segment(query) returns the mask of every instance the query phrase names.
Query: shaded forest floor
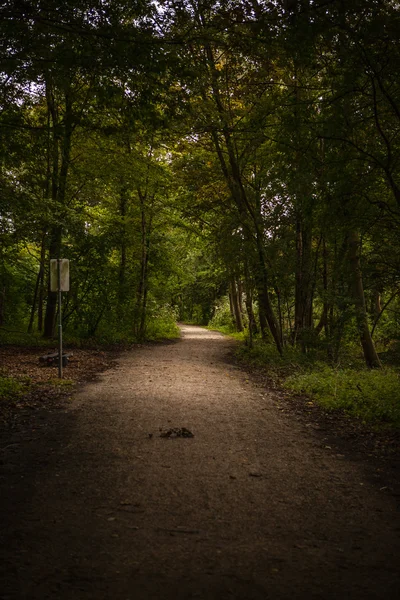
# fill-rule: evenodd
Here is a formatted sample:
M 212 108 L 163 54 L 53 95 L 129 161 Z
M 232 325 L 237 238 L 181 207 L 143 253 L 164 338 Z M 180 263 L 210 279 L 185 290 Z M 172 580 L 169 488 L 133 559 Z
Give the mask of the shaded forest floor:
M 77 349 L 67 350 L 73 354 L 69 359 L 68 365 L 64 368 L 62 381 L 58 379 L 58 365 L 49 366 L 40 362 L 39 358 L 49 353 L 56 352 L 58 348 L 46 348 L 39 346 L 2 345 L 0 349 L 0 375 L 11 377 L 20 383 L 22 387 L 20 393 L 13 395 L 6 399 L 0 399 L 0 426 L 3 430 L 3 436 L 6 430 L 10 432 L 34 426 L 34 421 L 39 411 L 42 419 L 46 412 L 50 413 L 64 406 L 81 384 L 90 381 L 100 373 L 112 367 L 121 352 L 119 348 L 109 348 L 105 350 L 93 349 Z
M 93 599 L 133 600 L 190 598 L 255 600 L 301 598 L 398 598 L 400 549 L 398 441 L 394 434 L 377 434 L 340 415 L 328 414 L 302 398 L 277 390 L 263 373 L 241 369 L 233 357 L 234 343 L 219 334 L 184 325 L 182 340 L 167 344 L 148 344 L 125 351 L 75 350 L 61 386 L 57 380 L 57 367 L 39 367 L 38 358 L 44 349 L 0 348 L 1 366 L 10 375 L 33 380 L 25 395 L 1 406 L 0 483 L 2 542 L 0 566 L 0 600 Z

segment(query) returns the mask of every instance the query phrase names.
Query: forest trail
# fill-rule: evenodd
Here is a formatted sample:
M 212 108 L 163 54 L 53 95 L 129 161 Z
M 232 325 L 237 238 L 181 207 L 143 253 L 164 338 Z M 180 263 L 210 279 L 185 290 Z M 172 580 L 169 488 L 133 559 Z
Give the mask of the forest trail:
M 394 498 L 366 479 L 363 465 L 336 453 L 294 418 L 279 411 L 274 393 L 254 384 L 228 359 L 233 342 L 217 333 L 190 326 L 182 326 L 182 339 L 176 343 L 144 346 L 121 356 L 116 369 L 107 372 L 76 395 L 68 408 L 54 416 L 54 426 L 29 453 L 29 477 L 17 463 L 9 474 L 12 485 L 2 482 L 3 504 L 8 512 L 2 546 L 0 600 L 87 600 L 210 599 L 274 600 L 298 598 L 317 599 L 397 599 L 400 582 L 400 524 Z M 173 428 L 187 428 L 195 437 L 161 437 Z

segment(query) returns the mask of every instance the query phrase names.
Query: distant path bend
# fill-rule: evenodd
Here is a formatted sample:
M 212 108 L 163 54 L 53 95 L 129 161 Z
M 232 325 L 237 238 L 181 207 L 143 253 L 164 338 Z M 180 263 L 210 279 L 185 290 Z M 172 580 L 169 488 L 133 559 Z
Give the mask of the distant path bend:
M 2 600 L 57 600 L 240 599 L 244 600 L 317 599 L 395 599 L 399 590 L 400 528 L 394 499 L 366 481 L 362 467 L 327 448 L 290 415 L 280 414 L 274 393 L 256 385 L 227 359 L 233 342 L 220 334 L 197 327 L 182 325 L 182 339 L 176 343 L 145 345 L 121 356 L 116 369 L 107 372 L 77 395 L 65 415 L 65 423 L 44 443 L 43 456 L 32 478 L 32 495 L 14 507 L 8 531 Z M 195 437 L 160 438 L 161 432 L 186 427 Z

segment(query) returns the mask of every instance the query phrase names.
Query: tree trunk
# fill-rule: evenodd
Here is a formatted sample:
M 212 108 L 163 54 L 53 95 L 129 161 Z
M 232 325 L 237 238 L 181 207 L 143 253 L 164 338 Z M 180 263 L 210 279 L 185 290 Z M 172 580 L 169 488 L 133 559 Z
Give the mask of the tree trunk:
M 243 305 L 243 286 L 242 281 L 239 277 L 237 280 L 238 301 L 238 303 L 242 320 L 243 322 L 245 313 Z
M 280 335 L 280 339 L 282 347 L 283 348 L 284 347 L 283 330 L 283 319 L 281 301 L 281 295 L 280 290 L 276 288 L 275 290 L 277 298 L 278 308 L 279 329 Z
M 268 270 L 265 261 L 263 243 L 258 233 L 256 237 L 259 260 L 259 270 L 257 280 L 258 293 L 260 313 L 260 321 L 262 315 L 265 317 L 277 348 L 278 352 L 282 355 L 283 351 L 281 340 L 281 334 L 279 328 L 270 300 L 268 280 Z
M 248 323 L 250 342 L 250 346 L 252 346 L 253 335 L 257 333 L 257 326 L 255 317 L 253 309 L 253 295 L 252 284 L 249 272 L 248 262 L 245 256 L 244 266 L 245 282 L 245 302 L 247 315 L 248 319 Z
M 258 292 L 260 316 L 260 324 L 265 335 L 264 317 L 267 322 L 279 353 L 282 354 L 281 338 L 278 326 L 269 297 L 268 280 L 268 271 L 264 255 L 263 238 L 263 221 L 259 206 L 255 207 L 250 201 L 243 181 L 241 168 L 230 125 L 230 119 L 229 110 L 226 110 L 220 91 L 220 73 L 216 67 L 213 48 L 210 44 L 205 44 L 205 50 L 206 60 L 210 78 L 209 83 L 219 122 L 217 127 L 213 124 L 211 128 L 211 137 L 214 144 L 224 178 L 230 191 L 232 199 L 238 209 L 244 233 L 248 238 L 248 243 L 254 243 L 254 236 L 259 263 L 256 268 L 256 283 Z M 202 95 L 205 101 L 209 102 L 209 91 L 206 86 L 202 91 Z
M 126 225 L 127 203 L 128 197 L 126 188 L 123 184 L 120 191 L 119 206 L 119 216 L 121 221 L 120 226 L 120 260 L 118 276 L 118 301 L 121 320 L 123 317 L 123 305 L 126 298 L 126 269 L 127 259 L 126 236 Z
M 310 329 L 312 326 L 312 309 L 313 305 L 312 298 L 311 271 L 311 237 L 310 233 L 305 226 L 303 220 L 299 214 L 296 218 L 296 266 L 295 289 L 295 312 L 294 335 L 294 343 L 297 339 L 301 340 L 301 336 L 304 329 Z
M 235 322 L 236 329 L 239 333 L 243 331 L 243 323 L 242 316 L 239 299 L 239 295 L 235 278 L 232 278 L 230 285 L 230 290 L 232 302 L 233 311 Z
M 36 280 L 34 295 L 31 308 L 30 318 L 27 330 L 27 334 L 31 334 L 35 317 L 36 307 L 39 291 L 41 276 L 41 265 L 40 265 Z
M 148 286 L 148 272 L 150 248 L 150 236 L 152 220 L 151 214 L 150 216 L 149 223 L 146 214 L 147 190 L 144 194 L 141 190 L 137 190 L 140 202 L 141 218 L 141 248 L 140 271 L 140 276 L 136 294 L 135 319 L 134 325 L 138 339 L 143 339 L 145 335 L 147 306 Z
M 268 336 L 267 332 L 269 330 L 267 321 L 264 309 L 264 303 L 262 295 L 262 293 L 258 288 L 257 292 L 258 304 L 259 311 L 258 312 L 259 319 L 262 338 L 264 340 L 266 340 Z
M 45 249 L 45 234 L 43 233 L 42 237 L 40 263 L 34 292 L 34 296 L 31 309 L 30 319 L 27 331 L 29 334 L 32 333 L 33 325 L 35 317 L 36 308 L 38 299 L 40 299 L 40 294 L 43 278 L 44 265 Z
M 399 295 L 399 291 L 397 289 L 389 298 L 384 304 L 381 308 L 380 312 L 379 313 L 375 318 L 373 326 L 371 332 L 371 337 L 373 337 L 375 329 L 382 315 L 386 309 L 393 300 L 395 298 Z
M 57 308 L 57 292 L 52 292 L 50 289 L 50 276 L 48 279 L 48 289 L 46 307 L 44 321 L 44 327 L 43 336 L 46 338 L 51 338 L 54 336 Z M 53 230 L 50 243 L 49 254 L 51 258 L 55 258 L 60 257 L 61 247 L 61 226 Z
M 373 301 L 372 311 L 371 311 L 374 317 L 376 318 L 380 315 L 382 311 L 381 294 L 380 290 L 374 288 L 373 292 L 373 296 L 372 303 Z
M 231 314 L 232 323 L 235 323 L 235 315 L 233 303 L 231 290 L 229 285 L 228 296 L 229 300 L 230 316 Z
M 322 241 L 323 248 L 322 252 L 323 266 L 323 270 L 322 274 L 324 295 L 323 300 L 323 309 L 321 317 L 319 322 L 315 329 L 315 333 L 318 336 L 324 327 L 326 336 L 328 338 L 328 313 L 329 309 L 328 296 L 328 271 L 327 252 L 326 243 L 324 239 Z
M 45 291 L 44 287 L 45 277 L 45 270 L 46 248 L 46 235 L 47 234 L 43 233 L 42 240 L 41 252 L 40 263 L 40 278 L 39 285 L 38 308 L 38 330 L 40 333 L 43 329 L 43 306 Z
M 246 293 L 245 298 L 246 308 L 248 319 L 249 343 L 249 347 L 252 348 L 253 346 L 253 335 L 257 332 L 257 328 L 254 315 L 252 303 L 252 293 L 250 287 L 246 287 Z
M 57 104 L 54 97 L 54 91 L 51 83 L 47 82 L 46 87 L 46 94 L 48 110 L 51 117 L 52 129 L 52 189 L 51 193 L 55 215 L 58 220 L 58 224 L 54 226 L 50 234 L 51 238 L 49 252 L 49 259 L 61 258 L 62 225 L 63 217 L 63 208 L 65 204 L 67 181 L 70 163 L 71 144 L 73 128 L 72 103 L 69 88 L 64 91 L 64 107 L 65 109 L 61 136 Z M 53 337 L 57 308 L 57 293 L 50 291 L 50 286 L 49 284 L 44 323 L 44 337 L 49 338 Z
M 367 315 L 360 258 L 360 237 L 358 232 L 352 232 L 349 236 L 349 257 L 352 279 L 352 283 L 354 303 L 356 320 L 362 347 L 366 364 L 369 368 L 380 368 L 381 364 L 378 356 L 370 333 Z
M 4 323 L 5 319 L 5 306 L 6 290 L 5 285 L 0 291 L 0 325 L 1 327 Z

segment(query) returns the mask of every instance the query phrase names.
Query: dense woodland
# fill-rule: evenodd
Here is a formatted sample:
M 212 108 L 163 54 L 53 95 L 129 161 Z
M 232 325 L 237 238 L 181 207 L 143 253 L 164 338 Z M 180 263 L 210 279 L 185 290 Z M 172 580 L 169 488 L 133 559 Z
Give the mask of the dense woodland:
M 308 356 L 330 365 L 330 373 L 360 358 L 368 369 L 389 368 L 392 402 L 399 404 L 398 348 L 400 338 L 400 13 L 398 3 L 390 0 L 241 0 L 65 0 L 5 0 L 0 6 L 0 336 L 6 341 L 12 332 L 26 332 L 45 338 L 54 337 L 57 312 L 56 294 L 48 290 L 49 258 L 70 259 L 71 290 L 63 296 L 63 325 L 69 340 L 139 340 L 173 335 L 177 319 L 242 332 L 249 349 L 263 341 L 268 357 Z

